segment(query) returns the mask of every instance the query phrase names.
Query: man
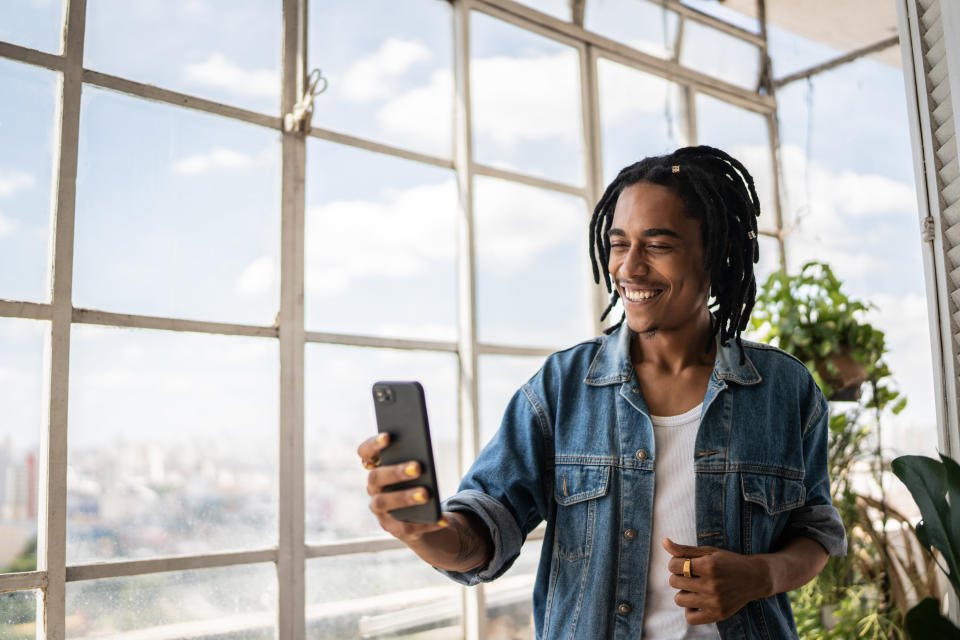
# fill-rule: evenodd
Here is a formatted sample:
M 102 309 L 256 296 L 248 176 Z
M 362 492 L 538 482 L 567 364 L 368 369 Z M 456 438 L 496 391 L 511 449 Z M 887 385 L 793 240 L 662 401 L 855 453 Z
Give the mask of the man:
M 424 490 L 384 493 L 384 487 L 420 474 L 416 464 L 374 468 L 390 437 L 367 440 L 357 451 L 368 467 L 371 508 L 384 528 L 428 562 L 466 585 L 497 578 L 515 561 L 525 536 L 544 519 L 547 524 L 533 600 L 537 638 L 796 638 L 796 630 L 786 593 L 817 576 L 830 555 L 844 554 L 846 542 L 842 524 L 830 502 L 827 469 L 827 403 L 803 364 L 778 349 L 740 340 L 754 303 L 759 205 L 751 176 L 740 163 L 719 149 L 697 147 L 643 160 L 622 170 L 596 206 L 590 232 L 594 276 L 612 292 L 605 317 L 619 300 L 624 316 L 606 335 L 551 355 L 537 374 L 511 399 L 500 429 L 462 480 L 459 492 L 444 503 L 444 518 L 434 526 L 395 521 L 387 511 L 426 500 Z

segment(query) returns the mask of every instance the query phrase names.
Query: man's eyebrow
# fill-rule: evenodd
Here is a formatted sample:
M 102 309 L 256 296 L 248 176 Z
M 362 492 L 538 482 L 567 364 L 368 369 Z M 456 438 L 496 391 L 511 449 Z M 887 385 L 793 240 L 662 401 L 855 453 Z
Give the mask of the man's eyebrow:
M 650 228 L 644 230 L 641 234 L 642 237 L 646 237 L 667 236 L 679 239 L 680 237 L 677 233 L 670 229 L 666 228 Z M 623 237 L 627 235 L 621 228 L 611 228 L 607 233 L 607 237 L 619 236 Z

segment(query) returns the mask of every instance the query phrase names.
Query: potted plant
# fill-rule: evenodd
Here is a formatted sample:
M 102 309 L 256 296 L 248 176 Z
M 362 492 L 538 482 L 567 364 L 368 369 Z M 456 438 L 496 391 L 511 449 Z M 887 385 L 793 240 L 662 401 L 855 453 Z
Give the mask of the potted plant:
M 841 283 L 827 263 L 807 262 L 797 275 L 791 276 L 782 271 L 773 273 L 760 291 L 752 318 L 752 327 L 762 340 L 779 347 L 795 356 L 806 364 L 828 398 L 835 401 L 854 401 L 859 399 L 861 385 L 869 379 L 875 386 L 872 401 L 887 404 L 898 396 L 883 380 L 891 375 L 882 357 L 885 351 L 884 334 L 863 320 L 863 316 L 872 306 L 849 298 L 842 290 Z
M 848 297 L 829 265 L 813 262 L 805 264 L 797 276 L 778 271 L 770 276 L 758 294 L 751 327 L 753 335 L 794 355 L 806 365 L 831 403 L 828 461 L 831 479 L 831 494 L 848 534 L 848 555 L 832 559 L 817 579 L 791 594 L 800 637 L 837 638 L 903 638 L 903 617 L 914 597 L 938 594 L 933 560 L 916 561 L 922 556 L 908 517 L 886 502 L 884 488 L 886 464 L 881 452 L 880 421 L 885 412 L 900 413 L 907 401 L 893 386 L 891 372 L 884 360 L 885 342 L 883 332 L 869 324 L 864 317 L 871 305 Z M 865 381 L 868 392 L 861 396 L 860 389 Z M 842 406 L 835 401 L 853 401 Z
M 909 489 L 921 513 L 922 521 L 916 525 L 916 537 L 933 559 L 934 550 L 938 551 L 946 566 L 940 565 L 956 595 L 960 597 L 960 503 L 960 465 L 955 461 L 941 454 L 939 461 L 923 456 L 901 456 L 892 461 L 892 470 Z M 946 640 L 960 640 L 960 629 L 941 613 L 939 599 L 928 597 L 910 609 L 906 615 L 905 624 L 909 636 L 917 640 L 934 638 Z

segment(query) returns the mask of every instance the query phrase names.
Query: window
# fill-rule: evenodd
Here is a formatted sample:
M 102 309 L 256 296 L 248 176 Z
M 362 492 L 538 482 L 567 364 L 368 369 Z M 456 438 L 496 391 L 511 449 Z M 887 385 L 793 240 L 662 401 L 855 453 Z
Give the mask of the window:
M 704 140 L 723 108 L 752 118 L 751 150 L 773 162 L 762 127 L 773 101 L 723 80 L 710 81 L 676 61 L 679 15 L 653 2 L 587 3 L 586 29 L 573 24 L 567 2 L 480 0 L 368 0 L 255 2 L 238 9 L 223 0 L 147 1 L 88 0 L 70 5 L 61 25 L 52 12 L 57 3 L 6 2 L 0 12 L 0 84 L 9 89 L 0 105 L 0 429 L 0 592 L 0 622 L 25 637 L 34 635 L 38 600 L 53 636 L 136 632 L 158 637 L 462 637 L 464 593 L 380 531 L 369 512 L 355 446 L 375 429 L 369 387 L 376 379 L 417 378 L 425 384 L 442 494 L 454 493 L 466 459 L 493 434 L 505 403 L 550 352 L 596 334 L 602 304 L 590 279 L 586 234 L 590 211 L 607 180 L 624 164 L 697 139 L 697 110 Z M 483 624 L 491 638 L 530 633 L 530 597 L 543 535 L 535 531 L 510 574 L 485 588 Z M 308 135 L 283 132 L 299 68 L 323 74 Z M 776 265 L 775 222 L 763 241 Z

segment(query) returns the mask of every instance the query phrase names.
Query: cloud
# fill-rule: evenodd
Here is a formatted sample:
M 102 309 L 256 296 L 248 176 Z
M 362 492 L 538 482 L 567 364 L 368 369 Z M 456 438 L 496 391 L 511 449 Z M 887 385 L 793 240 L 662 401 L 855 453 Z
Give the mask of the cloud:
M 397 89 L 397 80 L 415 64 L 427 60 L 432 56 L 430 50 L 420 42 L 389 38 L 383 44 L 377 52 L 370 56 L 359 60 L 352 65 L 344 75 L 342 87 L 343 96 L 352 101 L 367 101 L 384 98 L 394 93 Z
M 8 197 L 20 190 L 34 186 L 35 181 L 34 176 L 25 172 L 17 171 L 0 170 L 0 198 Z
M 241 274 L 236 283 L 235 290 L 242 295 L 253 296 L 271 292 L 275 290 L 279 279 L 279 267 L 275 258 L 271 256 L 263 256 L 250 263 Z
M 228 149 L 216 148 L 207 153 L 189 156 L 175 162 L 172 166 L 173 171 L 180 174 L 197 175 L 215 169 L 241 169 L 249 167 L 253 161 L 248 155 Z
M 309 208 L 307 220 L 306 245 L 308 270 L 307 284 L 312 294 L 335 294 L 348 288 L 353 281 L 373 276 L 389 279 L 407 278 L 421 273 L 432 260 L 452 260 L 455 255 L 456 186 L 452 179 L 444 182 L 391 192 L 382 202 L 358 200 L 341 200 Z
M 15 220 L 6 216 L 1 210 L 0 212 L 0 238 L 10 234 L 17 228 L 18 222 Z
M 237 94 L 273 98 L 279 96 L 280 84 L 279 74 L 277 70 L 250 70 L 244 69 L 220 53 L 214 53 L 204 62 L 189 64 L 184 68 L 184 75 L 187 81 L 194 84 L 225 89 Z

